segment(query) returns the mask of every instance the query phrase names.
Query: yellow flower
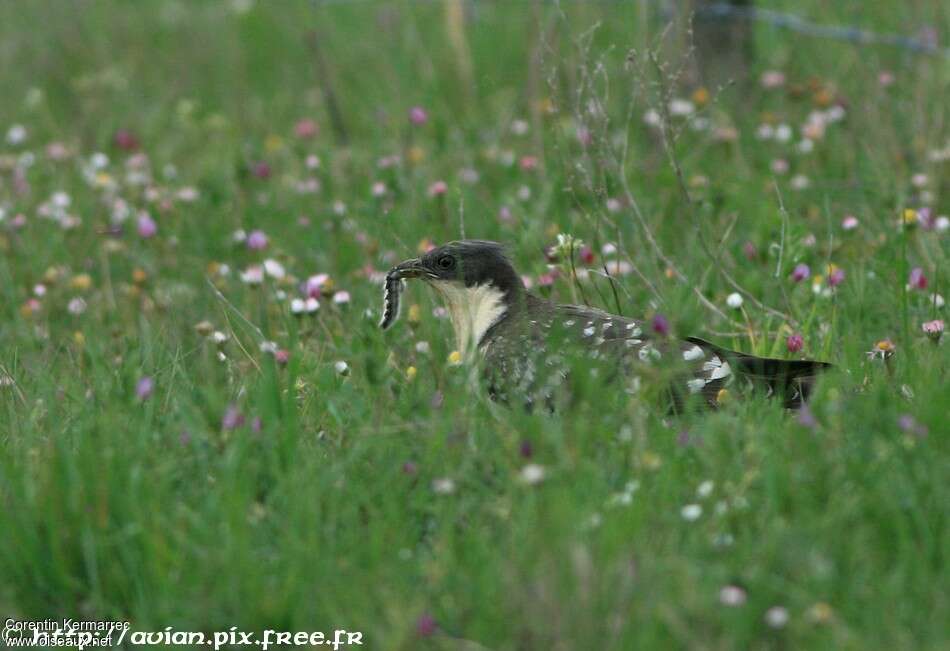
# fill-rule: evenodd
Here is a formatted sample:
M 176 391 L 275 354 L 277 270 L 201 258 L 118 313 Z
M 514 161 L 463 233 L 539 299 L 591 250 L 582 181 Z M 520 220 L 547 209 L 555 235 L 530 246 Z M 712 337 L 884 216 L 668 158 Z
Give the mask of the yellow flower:
M 710 94 L 708 90 L 704 87 L 699 87 L 693 92 L 692 96 L 692 100 L 696 105 L 701 107 L 708 103 L 710 98 Z
M 641 455 L 640 460 L 642 464 L 646 469 L 655 470 L 659 468 L 662 464 L 662 458 L 657 454 L 651 451 L 644 451 Z
M 915 225 L 918 221 L 918 214 L 916 210 L 909 208 L 902 211 L 902 220 L 903 224 L 908 226 Z
M 95 177 L 95 183 L 100 187 L 107 187 L 111 185 L 113 181 L 112 176 L 105 172 L 98 172 Z
M 417 368 L 414 366 L 409 366 L 406 370 L 406 380 L 410 381 L 414 380 L 417 374 Z
M 412 304 L 409 308 L 407 318 L 410 323 L 418 323 L 421 318 L 421 310 L 419 304 Z
M 809 619 L 816 623 L 822 624 L 827 623 L 833 618 L 834 612 L 830 605 L 824 602 L 818 602 L 811 606 L 807 613 Z
M 139 268 L 135 268 L 132 273 L 133 282 L 140 284 L 145 282 L 147 278 L 147 273 L 143 269 Z
M 731 399 L 731 395 L 727 389 L 723 388 L 717 392 L 716 399 L 717 404 L 723 404 L 728 403 Z
M 421 162 L 425 159 L 425 151 L 421 147 L 417 146 L 413 146 L 408 149 L 407 154 L 407 159 L 410 164 L 417 164 Z
M 265 141 L 265 147 L 267 151 L 272 153 L 279 150 L 283 148 L 283 140 L 280 136 L 271 134 L 267 137 Z
M 875 345 L 875 348 L 880 351 L 887 353 L 888 352 L 893 352 L 896 348 L 895 344 L 889 339 L 879 340 Z
M 461 365 L 462 357 L 460 352 L 456 350 L 451 352 L 448 357 L 449 364 L 454 365 Z
M 73 339 L 77 346 L 84 346 L 85 340 L 84 334 L 80 331 L 75 331 L 73 334 Z
M 92 284 L 92 280 L 90 274 L 83 273 L 75 276 L 71 279 L 70 284 L 71 288 L 80 291 L 88 290 Z

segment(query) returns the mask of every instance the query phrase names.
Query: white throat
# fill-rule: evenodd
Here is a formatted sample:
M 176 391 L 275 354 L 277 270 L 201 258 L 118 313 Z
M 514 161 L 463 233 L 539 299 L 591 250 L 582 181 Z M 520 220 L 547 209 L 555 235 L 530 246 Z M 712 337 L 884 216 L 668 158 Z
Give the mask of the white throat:
M 504 293 L 489 283 L 467 288 L 462 282 L 444 281 L 430 281 L 432 285 L 444 298 L 455 331 L 457 347 L 463 358 L 470 359 L 477 348 L 479 342 L 489 328 L 500 320 L 507 310 L 504 299 Z

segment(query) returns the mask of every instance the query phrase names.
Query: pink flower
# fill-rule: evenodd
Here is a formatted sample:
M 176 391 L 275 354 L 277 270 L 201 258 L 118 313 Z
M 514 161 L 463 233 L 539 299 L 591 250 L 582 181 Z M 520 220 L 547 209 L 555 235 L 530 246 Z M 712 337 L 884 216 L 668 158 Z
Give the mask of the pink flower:
M 845 272 L 841 269 L 836 267 L 829 275 L 828 282 L 831 287 L 835 287 L 841 284 L 845 277 Z
M 498 218 L 500 222 L 508 223 L 513 220 L 513 216 L 511 210 L 508 206 L 502 206 L 498 212 Z
M 275 360 L 279 366 L 285 366 L 289 362 L 290 356 L 290 352 L 284 349 L 278 349 L 274 354 Z
M 421 637 L 428 637 L 434 634 L 437 629 L 437 625 L 433 617 L 430 614 L 426 613 L 419 617 L 416 624 L 416 632 Z
M 918 267 L 914 267 L 910 273 L 908 282 L 911 288 L 923 290 L 927 288 L 928 284 L 928 280 L 924 274 L 922 268 Z
M 300 119 L 295 125 L 294 132 L 297 137 L 301 139 L 308 139 L 313 137 L 317 134 L 318 128 L 317 123 L 311 119 Z
M 442 180 L 438 180 L 431 185 L 428 189 L 428 197 L 435 197 L 444 195 L 447 191 L 448 188 L 446 183 Z
M 748 260 L 753 261 L 757 258 L 758 253 L 757 248 L 754 243 L 750 241 L 746 241 L 743 245 L 743 253 Z
M 585 245 L 580 248 L 579 254 L 579 258 L 583 264 L 590 265 L 594 263 L 595 259 L 595 254 L 590 246 Z
M 114 136 L 114 142 L 117 147 L 125 151 L 136 151 L 139 147 L 139 142 L 134 133 L 126 129 L 119 129 Z
M 322 288 L 329 278 L 329 274 L 321 273 L 309 277 L 306 281 L 304 287 L 304 294 L 309 297 L 316 298 L 320 296 Z
M 807 264 L 801 263 L 796 266 L 793 271 L 791 277 L 793 281 L 797 283 L 802 281 L 806 279 L 810 276 L 810 269 Z
M 254 230 L 247 236 L 246 243 L 247 247 L 252 250 L 262 250 L 268 246 L 268 239 L 265 233 L 260 230 Z
M 156 235 L 158 229 L 155 221 L 146 213 L 142 212 L 138 217 L 137 222 L 137 231 L 139 236 L 146 239 L 150 238 Z
M 548 273 L 542 274 L 538 277 L 538 285 L 541 287 L 549 287 L 553 285 L 555 280 L 556 276 L 552 271 Z
M 257 178 L 263 180 L 269 179 L 273 171 L 268 163 L 261 161 L 253 164 L 251 170 L 252 174 Z
M 652 328 L 654 332 L 661 336 L 665 336 L 669 335 L 670 329 L 670 325 L 668 320 L 663 314 L 656 314 L 652 320 Z
M 227 407 L 222 418 L 222 429 L 227 430 L 233 430 L 244 425 L 245 419 L 236 406 L 232 404 Z
M 527 155 L 529 156 L 523 156 L 520 160 L 520 166 L 523 171 L 532 171 L 538 168 L 539 163 L 539 159 L 535 156 Z
M 410 109 L 409 114 L 409 119 L 411 123 L 418 126 L 425 124 L 428 120 L 428 113 L 421 107 L 417 106 Z
M 922 438 L 926 437 L 928 433 L 928 429 L 925 425 L 918 423 L 912 415 L 908 414 L 904 414 L 899 417 L 898 421 L 898 425 L 901 430 L 906 433 L 915 435 Z
M 789 336 L 786 341 L 787 348 L 789 352 L 793 353 L 797 353 L 802 349 L 804 344 L 804 340 L 802 335 L 797 333 Z
M 922 330 L 928 337 L 935 342 L 939 342 L 945 328 L 944 320 L 940 319 L 922 323 Z
M 138 380 L 135 391 L 137 398 L 141 401 L 145 401 L 152 395 L 154 387 L 154 383 L 152 378 L 148 376 L 144 376 Z
M 853 230 L 858 227 L 859 221 L 854 215 L 848 215 L 843 218 L 842 224 L 842 228 L 847 231 Z

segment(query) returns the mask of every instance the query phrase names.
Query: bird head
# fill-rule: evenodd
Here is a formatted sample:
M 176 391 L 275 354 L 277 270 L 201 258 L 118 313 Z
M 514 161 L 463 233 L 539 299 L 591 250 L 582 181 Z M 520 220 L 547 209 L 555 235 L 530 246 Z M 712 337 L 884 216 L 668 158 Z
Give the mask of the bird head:
M 419 257 L 404 261 L 390 271 L 388 277 L 396 280 L 417 278 L 425 281 L 442 295 L 454 326 L 460 352 L 469 351 L 479 344 L 490 327 L 509 314 L 524 292 L 521 280 L 508 258 L 502 245 L 491 241 L 463 240 L 449 243 L 433 249 Z
M 485 285 L 491 285 L 501 292 L 507 294 L 520 287 L 521 283 L 501 244 L 495 242 L 480 240 L 463 240 L 451 242 L 433 249 L 419 257 L 404 261 L 392 269 L 391 273 L 400 278 L 420 278 L 437 286 L 456 285 L 460 287 L 473 288 Z

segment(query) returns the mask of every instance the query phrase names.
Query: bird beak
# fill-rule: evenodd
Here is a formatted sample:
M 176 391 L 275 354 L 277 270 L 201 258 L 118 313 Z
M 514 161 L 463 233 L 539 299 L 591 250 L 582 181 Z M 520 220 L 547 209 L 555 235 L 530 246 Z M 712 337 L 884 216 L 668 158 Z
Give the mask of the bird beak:
M 405 261 L 392 268 L 388 275 L 397 278 L 418 278 L 425 275 L 425 270 L 419 258 L 414 258 Z

